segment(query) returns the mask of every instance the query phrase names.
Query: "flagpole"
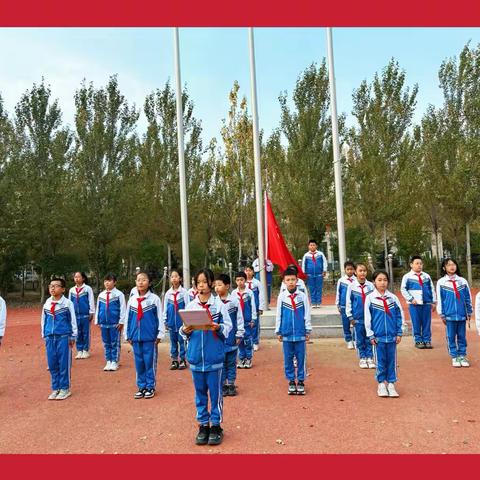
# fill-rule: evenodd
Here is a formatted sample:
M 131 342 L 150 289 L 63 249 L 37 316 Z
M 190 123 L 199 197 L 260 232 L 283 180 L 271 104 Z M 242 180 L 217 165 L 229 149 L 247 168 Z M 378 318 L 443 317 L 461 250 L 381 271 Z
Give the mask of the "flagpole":
M 341 162 L 340 153 L 338 125 L 335 78 L 333 52 L 332 29 L 327 27 L 327 43 L 328 61 L 329 75 L 330 97 L 331 112 L 332 134 L 333 146 L 334 168 L 335 191 L 337 224 L 337 229 L 339 256 L 340 265 L 338 270 L 342 271 L 344 263 L 346 259 L 345 233 L 343 205 L 342 182 Z
M 179 29 L 175 26 L 173 30 L 174 36 L 174 58 L 176 89 L 176 103 L 177 125 L 178 154 L 179 166 L 180 198 L 181 229 L 182 243 L 182 259 L 184 287 L 188 289 L 190 286 L 190 272 L 189 249 L 188 226 L 186 183 L 185 167 L 184 146 L 183 114 L 181 76 L 180 69 L 179 38 Z
M 250 68 L 251 91 L 252 103 L 254 158 L 255 186 L 256 211 L 257 219 L 258 253 L 260 272 L 260 279 L 262 286 L 266 309 L 268 309 L 268 304 L 267 283 L 265 266 L 263 222 L 262 195 L 261 167 L 260 162 L 260 143 L 257 99 L 256 76 L 255 61 L 253 28 L 248 28 L 249 38 Z

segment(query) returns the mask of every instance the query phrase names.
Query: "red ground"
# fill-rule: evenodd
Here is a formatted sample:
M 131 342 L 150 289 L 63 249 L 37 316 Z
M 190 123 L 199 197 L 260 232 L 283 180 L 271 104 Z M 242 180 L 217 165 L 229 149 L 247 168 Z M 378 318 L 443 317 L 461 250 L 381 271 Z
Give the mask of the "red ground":
M 50 378 L 46 367 L 45 350 L 40 336 L 39 309 L 10 309 L 5 340 L 0 349 L 0 453 L 312 453 L 480 453 L 479 339 L 474 327 L 468 332 L 470 369 L 451 368 L 445 345 L 443 325 L 435 318 L 433 332 L 435 350 L 423 351 L 414 348 L 410 336 L 399 345 L 399 399 L 381 399 L 376 396 L 376 384 L 371 370 L 361 370 L 356 366 L 355 353 L 347 351 L 341 339 L 316 339 L 308 348 L 309 377 L 306 397 L 291 397 L 286 394 L 287 383 L 283 376 L 281 343 L 265 340 L 255 357 L 253 370 L 238 372 L 239 397 L 225 398 L 225 442 L 219 447 L 198 447 L 193 444 L 196 429 L 193 387 L 189 371 L 169 371 L 168 344 L 161 344 L 158 371 L 158 394 L 153 400 L 134 400 L 135 378 L 132 355 L 127 344 L 122 350 L 122 368 L 117 372 L 103 372 L 104 359 L 99 331 L 94 327 L 92 358 L 73 362 L 73 396 L 64 402 L 46 401 L 50 388 Z

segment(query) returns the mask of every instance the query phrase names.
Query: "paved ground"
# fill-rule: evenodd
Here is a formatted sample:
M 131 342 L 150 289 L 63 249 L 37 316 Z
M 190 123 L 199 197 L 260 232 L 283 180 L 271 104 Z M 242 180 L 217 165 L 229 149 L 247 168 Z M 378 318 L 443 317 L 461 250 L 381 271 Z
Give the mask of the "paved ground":
M 319 453 L 480 453 L 480 393 L 479 384 L 480 356 L 478 334 L 473 328 L 468 332 L 470 369 L 453 369 L 446 351 L 443 326 L 436 318 L 434 324 L 434 349 L 430 351 L 415 350 L 409 337 L 399 346 L 399 399 L 377 398 L 373 371 L 359 370 L 354 353 L 345 349 L 343 341 L 336 339 L 321 339 L 308 346 L 309 377 L 306 397 L 291 397 L 286 394 L 286 381 L 283 376 L 281 344 L 273 340 L 263 342 L 250 371 L 239 371 L 239 397 L 225 399 L 225 442 L 219 447 L 197 447 L 192 443 L 197 429 L 194 417 L 193 388 L 189 371 L 169 372 L 168 345 L 161 345 L 158 372 L 158 394 L 153 400 L 134 400 L 135 375 L 130 347 L 126 344 L 122 351 L 122 368 L 117 372 L 102 372 L 104 362 L 99 332 L 94 328 L 92 358 L 73 362 L 73 397 L 63 402 L 46 401 L 50 383 L 39 325 L 39 309 L 10 309 L 5 341 L 0 349 L 0 409 L 2 421 L 0 432 L 0 453 Z

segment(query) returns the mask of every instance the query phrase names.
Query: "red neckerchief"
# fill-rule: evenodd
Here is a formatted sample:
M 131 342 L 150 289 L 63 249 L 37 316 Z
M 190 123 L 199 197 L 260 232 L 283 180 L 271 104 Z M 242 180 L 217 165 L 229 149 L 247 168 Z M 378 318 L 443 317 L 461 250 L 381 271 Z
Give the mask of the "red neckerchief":
M 177 297 L 180 292 L 179 291 L 175 292 L 172 291 L 174 306 L 175 312 L 177 312 L 179 307 L 178 308 L 178 304 Z
M 297 307 L 295 302 L 295 298 L 297 295 L 297 293 L 292 293 L 294 294 L 290 294 L 289 297 L 291 299 L 293 310 L 294 308 L 294 310 L 295 315 L 297 311 Z
M 50 311 L 54 318 L 55 318 L 55 305 L 59 303 L 60 302 L 56 302 L 52 301 L 51 304 Z
M 381 297 L 376 297 L 376 299 L 381 300 L 383 303 L 384 309 L 386 314 L 388 314 L 391 318 L 392 316 L 392 315 L 387 303 L 387 299 L 383 296 Z
M 420 274 L 414 273 L 418 278 L 420 286 L 423 288 L 423 281 L 421 277 L 421 272 Z
M 350 277 L 347 277 L 347 279 L 351 284 L 353 281 L 354 280 Z
M 137 300 L 138 304 L 137 309 L 137 323 L 139 323 L 143 316 L 143 310 L 141 302 L 145 300 L 146 297 L 138 297 Z
M 245 304 L 244 300 L 243 295 L 241 292 L 237 291 L 237 295 L 239 298 L 240 306 L 243 314 L 245 308 Z
M 316 259 L 315 256 L 316 252 L 312 253 L 311 254 L 313 263 L 314 263 L 315 266 L 317 262 L 316 263 Z
M 364 293 L 364 288 L 367 286 L 366 283 L 362 284 L 359 283 L 359 285 L 361 289 L 362 299 L 362 303 L 365 304 L 366 296 L 365 291 Z
M 106 294 L 106 309 L 108 313 L 109 308 L 109 304 L 111 291 L 107 291 Z
M 79 295 L 82 291 L 84 287 L 78 288 L 79 287 L 75 287 L 76 293 L 76 301 L 78 305 L 79 301 Z
M 450 283 L 451 281 L 454 289 L 455 295 L 457 299 L 460 299 L 460 295 L 458 289 L 457 290 L 456 280 L 450 279 L 449 278 Z

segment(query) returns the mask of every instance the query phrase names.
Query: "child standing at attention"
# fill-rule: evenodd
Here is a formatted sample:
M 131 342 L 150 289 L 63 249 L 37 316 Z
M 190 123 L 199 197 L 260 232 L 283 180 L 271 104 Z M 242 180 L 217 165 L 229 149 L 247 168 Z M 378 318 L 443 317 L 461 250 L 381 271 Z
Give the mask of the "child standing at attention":
M 398 298 L 392 293 L 387 290 L 389 279 L 388 273 L 384 271 L 376 271 L 373 276 L 375 290 L 365 300 L 365 325 L 366 333 L 372 345 L 376 346 L 377 360 L 377 370 L 376 377 L 378 384 L 377 394 L 381 397 L 399 397 L 395 388 L 397 363 L 397 346 L 402 338 L 403 312 Z
M 275 330 L 278 340 L 283 343 L 284 361 L 284 368 L 286 377 L 289 382 L 288 391 L 289 395 L 297 394 L 301 395 L 305 395 L 305 386 L 304 384 L 306 372 L 305 364 L 306 352 L 306 341 L 309 341 L 311 330 L 311 326 L 309 306 L 305 293 L 301 292 L 297 287 L 297 271 L 291 268 L 287 268 L 284 272 L 284 279 L 287 289 L 278 296 L 277 303 L 276 323 Z M 297 377 L 298 383 L 295 382 L 295 373 L 294 358 L 297 358 Z
M 76 285 L 69 290 L 69 298 L 72 302 L 74 306 L 76 315 L 78 330 L 78 336 L 76 342 L 77 352 L 76 359 L 85 359 L 90 357 L 89 351 L 90 345 L 90 323 L 94 317 L 95 309 L 94 295 L 91 287 L 87 284 L 88 280 L 85 272 L 75 272 L 73 279 Z
M 466 321 L 470 322 L 472 311 L 471 295 L 468 283 L 460 274 L 457 262 L 451 258 L 445 258 L 442 263 L 442 272 L 446 275 L 438 280 L 436 288 L 437 292 L 437 311 L 446 327 L 448 351 L 452 359 L 452 366 L 457 368 L 460 367 L 469 367 L 470 365 L 466 357 L 467 348 L 466 331 Z
M 326 275 L 327 269 L 327 261 L 323 252 L 317 250 L 317 243 L 315 239 L 310 239 L 308 245 L 308 252 L 303 255 L 302 262 L 302 269 L 307 276 L 307 283 L 310 293 L 310 300 L 313 307 L 319 307 L 322 302 L 323 280 Z
M 433 283 L 428 273 L 423 272 L 423 262 L 421 256 L 412 256 L 410 263 L 411 271 L 403 276 L 401 284 L 401 291 L 402 295 L 408 303 L 410 316 L 412 323 L 415 347 L 421 349 L 432 349 L 431 338 L 431 318 L 432 312 L 435 307 L 436 299 L 435 289 L 433 287 Z
M 346 261 L 344 264 L 345 275 L 338 280 L 336 292 L 336 299 L 335 303 L 340 314 L 341 314 L 344 336 L 345 341 L 348 349 L 355 349 L 352 339 L 352 335 L 350 323 L 346 314 L 346 297 L 348 288 L 356 278 L 354 274 L 355 272 L 355 267 L 354 263 L 350 261 Z
M 364 321 L 364 307 L 367 296 L 374 290 L 373 284 L 366 279 L 367 275 L 367 268 L 365 264 L 361 263 L 357 263 L 355 272 L 356 278 L 348 287 L 346 295 L 346 302 L 345 313 L 350 323 L 354 328 L 356 343 L 359 359 L 359 367 L 363 369 L 370 368 L 372 369 L 376 367 L 373 357 L 373 353 L 372 346 L 368 340 L 366 333 Z
M 225 341 L 228 337 L 232 328 L 231 320 L 226 306 L 219 297 L 213 295 L 214 281 L 214 273 L 208 269 L 201 269 L 194 278 L 198 291 L 197 297 L 187 305 L 187 310 L 206 310 L 211 323 L 206 330 L 194 330 L 192 326 L 183 325 L 180 329 L 180 333 L 187 341 L 187 359 L 190 365 L 195 389 L 196 417 L 199 424 L 199 430 L 195 440 L 197 445 L 217 445 L 221 443 L 223 438 L 223 431 L 221 427 L 223 407 L 222 384 L 222 371 L 225 358 Z M 208 402 L 210 396 L 210 413 L 208 409 Z
M 154 397 L 156 384 L 156 372 L 158 352 L 158 345 L 166 334 L 162 314 L 162 307 L 160 298 L 149 290 L 151 280 L 148 273 L 140 271 L 136 277 L 137 293 L 131 296 L 127 304 L 124 331 L 125 338 L 133 347 L 138 391 L 134 395 L 134 399 L 149 399 Z
M 101 329 L 101 334 L 105 352 L 106 364 L 103 371 L 118 371 L 121 346 L 121 337 L 126 309 L 125 295 L 116 288 L 117 277 L 113 274 L 107 274 L 104 278 L 104 284 L 105 290 L 100 293 L 97 300 L 97 310 L 95 324 L 99 325 Z
M 232 328 L 228 336 L 225 341 L 225 359 L 222 372 L 222 392 L 224 396 L 234 396 L 237 394 L 235 385 L 236 375 L 236 362 L 238 347 L 242 340 L 244 335 L 244 321 L 239 299 L 229 293 L 231 283 L 229 275 L 221 274 L 217 278 L 215 284 L 215 291 L 219 297 L 226 306 L 228 310 L 232 324 Z
M 255 326 L 258 320 L 254 296 L 252 290 L 246 288 L 246 281 L 247 277 L 244 272 L 238 272 L 236 275 L 235 280 L 237 288 L 232 291 L 232 296 L 238 299 L 244 322 L 244 328 L 245 332 L 242 340 L 239 345 L 239 359 L 238 368 L 245 369 L 243 368 L 249 369 L 252 367 L 253 347 L 253 338 Z
M 45 339 L 48 367 L 51 377 L 52 392 L 48 398 L 50 400 L 63 400 L 71 396 L 70 386 L 71 360 L 71 348 L 74 345 L 77 334 L 77 325 L 74 307 L 73 303 L 64 296 L 66 284 L 64 278 L 52 278 L 49 285 L 49 291 L 51 296 L 47 299 L 43 307 L 41 318 L 41 337 Z
M 255 324 L 253 332 L 252 331 L 253 350 L 256 351 L 259 349 L 260 335 L 260 320 L 262 315 L 265 308 L 265 301 L 262 283 L 254 277 L 254 270 L 252 266 L 249 265 L 245 267 L 244 271 L 246 275 L 246 285 L 248 289 L 252 291 L 254 295 L 255 305 L 257 313 L 257 321 Z
M 171 288 L 165 293 L 163 308 L 163 318 L 169 332 L 170 340 L 170 356 L 172 361 L 170 370 L 182 370 L 186 368 L 185 355 L 185 344 L 184 340 L 179 334 L 179 330 L 182 324 L 182 320 L 178 314 L 178 310 L 184 309 L 189 302 L 189 297 L 188 292 L 181 284 L 182 278 L 178 270 L 172 270 L 170 274 L 170 278 Z

